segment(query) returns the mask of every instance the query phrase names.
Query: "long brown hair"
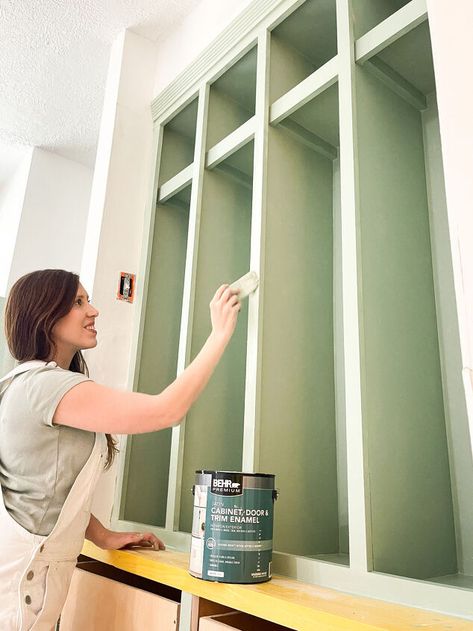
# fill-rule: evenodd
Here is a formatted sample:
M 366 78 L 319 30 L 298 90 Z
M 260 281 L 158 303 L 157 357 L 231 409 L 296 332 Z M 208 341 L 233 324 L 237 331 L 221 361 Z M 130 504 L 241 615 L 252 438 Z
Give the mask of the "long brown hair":
M 73 308 L 79 284 L 79 275 L 59 269 L 47 269 L 26 274 L 17 281 L 10 290 L 5 309 L 5 334 L 11 355 L 20 363 L 32 360 L 42 360 L 49 361 L 54 355 L 56 348 L 52 335 L 53 326 Z M 82 354 L 79 350 L 74 356 L 69 367 L 70 371 L 89 375 L 88 367 Z M 111 435 L 106 434 L 108 454 L 105 465 L 106 470 L 110 467 L 117 451 L 117 442 Z

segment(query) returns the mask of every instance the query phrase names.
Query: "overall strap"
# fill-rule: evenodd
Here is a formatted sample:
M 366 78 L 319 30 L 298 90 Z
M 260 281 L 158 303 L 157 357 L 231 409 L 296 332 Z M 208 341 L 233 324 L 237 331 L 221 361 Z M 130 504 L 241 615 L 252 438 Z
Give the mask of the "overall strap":
M 48 364 L 48 362 L 41 360 L 32 360 L 23 363 L 16 367 L 0 379 L 0 394 L 2 394 L 13 378 L 18 375 L 33 369 L 42 367 Z

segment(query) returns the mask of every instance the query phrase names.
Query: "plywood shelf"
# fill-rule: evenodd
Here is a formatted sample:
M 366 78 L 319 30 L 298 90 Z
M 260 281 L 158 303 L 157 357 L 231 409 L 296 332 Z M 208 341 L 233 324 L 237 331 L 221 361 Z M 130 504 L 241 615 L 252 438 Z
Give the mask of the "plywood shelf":
M 214 168 L 231 156 L 244 146 L 253 140 L 255 129 L 255 116 L 244 123 L 228 136 L 214 146 L 207 152 L 206 161 L 206 168 L 210 169 Z
M 190 164 L 172 178 L 161 185 L 158 192 L 158 203 L 163 204 L 173 197 L 178 195 L 178 194 L 189 186 L 192 180 L 193 170 L 193 164 Z
M 427 20 L 427 9 L 425 0 L 411 0 L 404 7 L 362 36 L 356 41 L 355 58 L 358 63 L 363 63 L 389 46 Z M 383 4 L 379 2 L 379 7 Z
M 212 583 L 193 578 L 188 572 L 188 555 L 184 553 L 139 551 L 103 551 L 89 542 L 85 542 L 82 554 L 107 564 L 183 591 L 255 616 L 301 631 L 313 631 L 317 628 L 335 631 L 416 631 L 420 628 L 434 628 L 439 631 L 471 631 L 471 622 L 430 612 L 426 612 L 367 598 L 362 598 L 280 577 L 275 577 L 269 582 L 256 585 L 235 585 Z
M 300 108 L 336 83 L 338 76 L 338 59 L 335 57 L 321 67 L 304 80 L 274 102 L 271 106 L 269 119 L 271 124 L 278 124 Z

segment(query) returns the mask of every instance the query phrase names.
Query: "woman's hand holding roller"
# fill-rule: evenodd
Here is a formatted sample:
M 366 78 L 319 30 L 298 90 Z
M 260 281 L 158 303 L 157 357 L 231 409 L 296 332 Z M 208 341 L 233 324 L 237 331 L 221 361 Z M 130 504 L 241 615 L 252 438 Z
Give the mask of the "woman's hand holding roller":
M 210 307 L 212 327 L 212 334 L 226 342 L 230 339 L 235 329 L 237 318 L 241 307 L 237 293 L 227 285 L 221 285 L 210 303 Z

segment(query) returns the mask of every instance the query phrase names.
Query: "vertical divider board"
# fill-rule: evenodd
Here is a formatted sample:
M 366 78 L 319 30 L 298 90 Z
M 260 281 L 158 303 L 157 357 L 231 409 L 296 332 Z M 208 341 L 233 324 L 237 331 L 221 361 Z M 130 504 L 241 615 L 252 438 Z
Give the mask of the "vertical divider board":
M 191 195 L 184 283 L 182 309 L 177 366 L 177 374 L 181 373 L 189 362 L 191 351 L 191 334 L 193 323 L 196 272 L 199 250 L 199 243 L 203 181 L 208 114 L 209 90 L 208 84 L 204 84 L 199 90 L 196 132 L 196 141 L 194 155 L 194 170 Z M 182 486 L 184 443 L 186 420 L 183 421 L 172 429 L 172 439 L 170 452 L 166 528 L 172 531 L 179 529 Z
M 245 396 L 242 470 L 249 472 L 259 471 L 260 440 L 261 366 L 261 349 L 264 300 L 264 258 L 265 238 L 267 158 L 269 103 L 269 82 L 270 36 L 266 29 L 259 35 L 257 47 L 256 99 L 255 110 L 254 168 L 251 225 L 250 268 L 257 273 L 260 279 L 259 290 L 248 297 L 248 321 Z
M 354 93 L 354 75 L 355 69 L 352 1 L 348 0 L 337 0 L 337 23 L 339 74 L 340 173 L 340 190 L 342 258 L 343 337 L 347 467 L 347 481 L 350 561 L 350 567 L 361 572 L 370 569 L 371 563 L 369 543 L 369 523 L 367 518 L 369 509 L 369 491 L 365 464 L 365 448 L 363 434 L 361 378 L 361 357 L 360 338 L 362 334 L 363 323 L 360 317 L 359 300 L 363 288 L 359 287 L 358 236 L 358 217 L 359 195 L 358 189 L 356 115 Z

